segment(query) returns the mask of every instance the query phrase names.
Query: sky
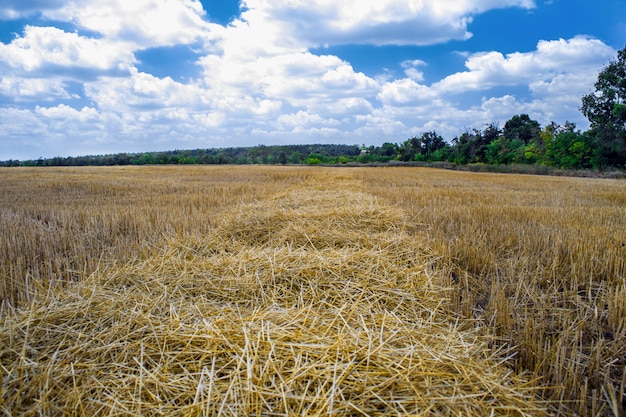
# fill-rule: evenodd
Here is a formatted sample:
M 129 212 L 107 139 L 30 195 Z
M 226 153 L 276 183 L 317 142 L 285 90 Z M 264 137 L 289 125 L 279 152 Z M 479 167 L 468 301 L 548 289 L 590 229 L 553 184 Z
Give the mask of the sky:
M 0 5 L 0 160 L 223 147 L 317 143 L 379 145 L 385 142 L 398 143 L 427 131 L 436 131 L 448 141 L 466 131 L 495 123 L 501 127 L 514 115 L 525 113 L 542 124 L 573 122 L 583 131 L 590 126 L 579 110 L 582 96 L 593 91 L 597 75 L 626 45 L 626 3 L 622 0 L 101 0 L 1 0 Z

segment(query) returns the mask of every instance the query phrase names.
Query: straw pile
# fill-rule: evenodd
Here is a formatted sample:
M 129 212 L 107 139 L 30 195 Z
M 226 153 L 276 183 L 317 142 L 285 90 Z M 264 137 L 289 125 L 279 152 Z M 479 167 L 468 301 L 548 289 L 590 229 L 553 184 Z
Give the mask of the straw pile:
M 533 401 L 533 387 L 510 372 L 506 365 L 506 352 L 490 350 L 490 339 L 470 323 L 455 318 L 444 304 L 445 294 L 432 267 L 433 257 L 428 248 L 411 238 L 413 227 L 420 227 L 398 208 L 385 206 L 359 188 L 358 183 L 334 173 L 335 178 L 318 178 L 274 198 L 242 206 L 225 217 L 215 232 L 203 237 L 175 239 L 137 262 L 102 269 L 71 288 L 54 291 L 25 310 L 1 318 L 0 357 L 2 384 L 1 410 L 8 415 L 344 415 L 466 415 L 544 415 L 542 407 Z

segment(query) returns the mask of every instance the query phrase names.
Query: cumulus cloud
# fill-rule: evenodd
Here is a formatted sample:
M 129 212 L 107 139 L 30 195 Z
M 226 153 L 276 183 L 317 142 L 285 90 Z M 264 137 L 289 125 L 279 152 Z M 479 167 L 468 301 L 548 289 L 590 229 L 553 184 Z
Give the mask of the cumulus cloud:
M 462 92 L 472 90 L 486 90 L 496 86 L 509 85 L 524 85 L 550 82 L 556 78 L 574 74 L 579 81 L 589 76 L 591 72 L 597 71 L 598 65 L 608 60 L 616 54 L 613 49 L 598 40 L 582 36 L 578 36 L 568 40 L 540 41 L 535 51 L 527 52 L 518 52 L 505 55 L 497 51 L 481 52 L 470 55 L 465 64 L 468 70 L 450 75 L 436 84 L 436 88 L 442 92 Z M 587 82 L 582 87 L 588 88 Z
M 424 75 L 422 71 L 418 70 L 418 67 L 425 66 L 428 64 L 425 61 L 416 59 L 417 60 L 406 60 L 401 63 L 401 67 L 404 68 L 406 76 L 411 79 L 417 82 L 420 82 L 424 80 Z
M 69 33 L 54 27 L 44 27 L 26 26 L 23 36 L 18 37 L 8 44 L 0 43 L 0 95 L 11 98 L 16 102 L 37 101 L 48 101 L 74 98 L 74 94 L 68 91 L 68 81 L 86 82 L 105 75 L 121 77 L 129 74 L 135 59 L 133 54 L 122 44 L 81 36 L 75 33 Z
M 0 96 L 11 97 L 16 103 L 31 101 L 51 101 L 72 98 L 72 95 L 66 90 L 66 86 L 63 80 L 59 79 L 46 79 L 13 77 L 9 76 L 4 76 L 0 78 Z
M 126 70 L 134 60 L 133 54 L 122 44 L 81 36 L 75 33 L 69 33 L 54 27 L 44 27 L 26 26 L 22 37 L 15 38 L 8 46 L 0 42 L 0 63 L 16 69 L 30 73 L 38 73 L 47 77 L 57 68 L 78 68 L 92 72 L 101 73 L 108 71 L 120 72 Z
M 452 74 L 431 85 L 422 84 L 410 73 L 404 78 L 387 82 L 382 85 L 378 96 L 388 120 L 401 120 L 405 126 L 417 125 L 423 130 L 429 125 L 437 124 L 444 134 L 458 135 L 461 127 L 477 127 L 493 121 L 505 121 L 514 114 L 527 113 L 544 124 L 553 121 L 561 122 L 571 120 L 584 127 L 586 122 L 578 111 L 581 97 L 592 89 L 599 68 L 615 56 L 615 51 L 599 40 L 583 36 L 572 38 L 538 42 L 536 50 L 505 55 L 496 51 L 481 52 L 469 55 L 466 62 L 467 71 Z M 518 86 L 528 90 L 530 99 L 520 99 L 511 94 L 489 96 L 489 91 L 504 86 Z M 485 96 L 476 103 L 475 92 L 484 92 Z M 474 102 L 465 103 L 462 98 L 469 93 Z M 413 68 L 412 62 L 404 62 L 403 68 Z
M 349 64 L 334 56 L 324 55 L 320 56 L 296 49 L 280 54 L 260 57 L 241 55 L 236 51 L 231 54 L 229 48 L 221 55 L 210 55 L 200 60 L 204 69 L 204 86 L 222 99 L 219 108 L 242 111 L 251 105 L 255 107 L 256 102 L 271 102 L 271 110 L 298 108 L 322 114 L 339 113 L 337 103 L 351 103 L 345 111 L 355 111 L 355 109 L 367 109 L 369 104 L 365 98 L 374 97 L 379 88 L 378 82 L 362 73 L 355 71 Z M 244 100 L 232 100 L 232 97 L 247 98 Z
M 36 106 L 35 112 L 49 119 L 62 120 L 76 120 L 82 122 L 92 120 L 96 120 L 99 116 L 97 111 L 93 108 L 84 107 L 80 111 L 66 105 L 61 104 L 57 106 L 48 108 L 44 107 Z
M 600 41 L 589 37 L 539 41 L 535 50 L 506 54 L 496 51 L 468 52 L 464 70 L 427 83 L 428 58 L 398 61 L 399 74 L 379 77 L 356 70 L 351 63 L 335 55 L 314 53 L 313 46 L 361 43 L 376 45 L 423 45 L 470 37 L 471 18 L 490 9 L 512 7 L 531 9 L 536 6 L 532 0 L 381 0 L 377 2 L 322 0 L 243 0 L 241 17 L 224 26 L 209 23 L 198 0 L 163 0 L 51 1 L 9 0 L 0 5 L 0 16 L 24 16 L 36 9 L 47 18 L 64 21 L 80 30 L 74 32 L 52 27 L 27 26 L 22 34 L 7 44 L 0 43 L 0 123 L 12 125 L 0 134 L 0 148 L 37 147 L 35 138 L 47 138 L 40 149 L 57 149 L 56 154 L 124 151 L 318 141 L 354 143 L 396 141 L 434 128 L 450 140 L 464 128 L 505 120 L 523 111 L 542 122 L 570 120 L 584 94 L 592 87 L 598 69 L 616 54 L 614 50 Z M 149 48 L 185 44 L 194 48 L 200 73 L 183 81 L 142 71 L 135 54 Z M 526 100 L 511 93 L 491 94 L 492 89 L 515 85 L 530 92 Z M 14 156 L 0 154 L 0 160 Z M 70 86 L 80 84 L 79 92 Z
M 127 112 L 152 110 L 178 107 L 185 108 L 195 108 L 208 105 L 210 97 L 206 96 L 202 90 L 193 85 L 182 84 L 173 80 L 169 77 L 161 78 L 132 69 L 129 77 L 120 78 L 104 77 L 95 82 L 85 83 L 86 94 L 97 103 L 100 109 L 111 111 Z
M 437 93 L 431 88 L 425 85 L 420 84 L 411 77 L 386 83 L 382 87 L 378 96 L 383 104 L 393 106 L 406 106 L 415 105 L 419 103 L 424 103 L 429 102 L 437 97 Z
M 62 7 L 46 12 L 46 16 L 50 18 L 75 23 L 78 27 L 102 34 L 107 39 L 129 43 L 140 49 L 159 46 L 170 46 L 180 44 L 188 44 L 210 36 L 212 30 L 217 29 L 217 25 L 212 25 L 204 20 L 205 13 L 199 0 L 111 0 L 94 2 L 87 0 L 77 0 L 72 2 L 65 2 Z
M 531 8 L 535 7 L 533 0 L 483 0 L 475 1 L 461 0 L 435 1 L 413 0 L 382 0 L 374 2 L 365 2 L 357 0 L 319 0 L 315 1 L 301 0 L 246 0 L 243 4 L 249 9 L 242 17 L 252 25 L 261 20 L 272 22 L 272 26 L 280 28 L 281 33 L 291 33 L 309 47 L 330 44 L 425 45 L 443 42 L 454 39 L 466 39 L 471 36 L 467 29 L 473 15 L 495 8 L 516 7 Z

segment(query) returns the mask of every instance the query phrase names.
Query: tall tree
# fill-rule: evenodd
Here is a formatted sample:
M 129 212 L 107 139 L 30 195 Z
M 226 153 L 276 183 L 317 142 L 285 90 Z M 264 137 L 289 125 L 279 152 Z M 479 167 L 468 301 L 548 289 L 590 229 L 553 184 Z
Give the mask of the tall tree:
M 416 155 L 422 153 L 422 144 L 420 138 L 414 136 L 407 140 L 402 143 L 399 149 L 400 160 L 405 161 L 413 161 Z
M 614 166 L 623 167 L 626 162 L 626 46 L 623 50 L 619 51 L 617 61 L 613 61 L 599 73 L 598 78 L 594 86 L 596 91 L 586 95 L 582 99 L 581 111 L 590 122 L 591 126 L 590 133 L 595 138 L 596 163 L 599 167 Z
M 435 131 L 430 131 L 422 134 L 420 138 L 422 145 L 422 152 L 427 156 L 429 156 L 436 151 L 444 147 L 446 143 L 442 136 Z
M 540 137 L 541 128 L 538 122 L 532 119 L 526 114 L 522 114 L 514 116 L 505 123 L 503 131 L 504 137 L 509 140 L 521 140 L 526 144 Z

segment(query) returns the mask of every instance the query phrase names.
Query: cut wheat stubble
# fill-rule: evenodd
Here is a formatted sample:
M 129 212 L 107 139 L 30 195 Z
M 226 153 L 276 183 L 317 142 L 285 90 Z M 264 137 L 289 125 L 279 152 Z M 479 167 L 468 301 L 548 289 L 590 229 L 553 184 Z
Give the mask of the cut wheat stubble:
M 186 415 L 543 415 L 541 404 L 534 403 L 534 386 L 511 373 L 506 364 L 507 352 L 490 350 L 490 338 L 480 329 L 452 314 L 444 302 L 448 297 L 431 267 L 434 257 L 429 248 L 412 238 L 416 222 L 397 208 L 384 205 L 359 189 L 359 183 L 337 173 L 330 178 L 317 176 L 275 198 L 247 204 L 224 216 L 215 231 L 206 236 L 173 239 L 141 260 L 94 273 L 74 286 L 54 293 L 23 311 L 3 317 L 1 359 L 3 380 L 3 409 L 7 414 Z

